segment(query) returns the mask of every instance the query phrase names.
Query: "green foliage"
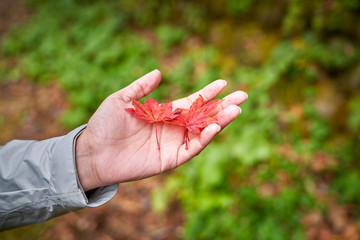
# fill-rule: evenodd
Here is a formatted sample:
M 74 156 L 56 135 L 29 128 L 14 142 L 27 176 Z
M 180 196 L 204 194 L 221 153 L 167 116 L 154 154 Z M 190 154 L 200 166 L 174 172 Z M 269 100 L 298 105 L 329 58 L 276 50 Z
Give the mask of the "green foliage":
M 353 98 L 349 103 L 350 116 L 348 120 L 348 123 L 350 130 L 359 133 L 360 125 L 360 107 L 359 109 L 360 101 L 360 96 L 359 94 Z M 358 136 L 359 138 L 359 135 Z
M 180 44 L 183 41 L 187 34 L 186 29 L 183 28 L 170 25 L 160 25 L 157 29 L 156 31 L 161 51 L 166 54 L 169 50 L 170 48 Z
M 348 202 L 353 203 L 357 205 L 360 204 L 360 194 L 356 187 L 353 187 L 358 185 L 360 180 L 360 175 L 359 171 L 353 170 L 349 170 L 346 175 L 339 173 L 333 186 L 333 190 L 337 192 L 339 195 L 340 199 L 343 203 L 347 203 Z
M 73 108 L 63 116 L 63 123 L 70 128 L 85 122 L 105 97 L 111 93 L 127 85 L 139 76 L 158 67 L 152 48 L 151 43 L 131 32 L 124 26 L 125 16 L 119 15 L 111 6 L 104 3 L 83 7 L 80 3 L 73 1 L 60 1 L 55 2 L 42 3 L 34 17 L 23 27 L 16 28 L 3 42 L 2 52 L 6 56 L 17 54 L 20 56 L 18 69 L 21 69 L 23 75 L 40 82 L 46 82 L 55 77 L 67 91 L 69 101 Z
M 227 10 L 230 15 L 236 16 L 240 16 L 243 14 L 248 12 L 256 1 L 254 0 L 247 0 L 241 1 L 233 0 L 230 0 L 226 1 L 227 6 Z
M 284 34 L 297 34 L 305 32 L 308 29 L 314 30 L 318 33 L 323 34 L 339 32 L 347 34 L 353 31 L 354 24 L 358 17 L 359 1 L 350 0 L 346 1 L 338 0 L 326 3 L 318 1 L 304 0 L 306 1 L 292 0 L 287 2 L 287 10 L 284 16 L 282 28 Z
M 173 199 L 181 203 L 186 219 L 183 232 L 184 239 L 305 239 L 301 220 L 306 212 L 325 209 L 327 205 L 308 188 L 319 179 L 332 174 L 335 178 L 326 183 L 331 190 L 327 193 L 345 204 L 360 204 L 360 197 L 356 187 L 360 179 L 359 169 L 355 160 L 359 157 L 360 102 L 356 70 L 360 58 L 359 37 L 354 29 L 360 5 L 354 0 L 339 1 L 261 1 L 250 0 L 242 1 L 227 0 L 224 4 L 217 1 L 125 1 L 114 1 L 64 0 L 56 1 L 30 0 L 28 5 L 34 12 L 26 22 L 16 27 L 2 38 L 0 67 L 1 81 L 24 77 L 45 84 L 54 78 L 66 90 L 70 108 L 62 117 L 61 121 L 65 126 L 74 127 L 85 122 L 106 96 L 130 83 L 143 74 L 155 68 L 161 68 L 163 75 L 162 84 L 150 96 L 161 101 L 171 100 L 198 90 L 215 79 L 224 78 L 228 79 L 227 93 L 241 89 L 248 93 L 249 98 L 241 107 L 243 113 L 214 140 L 209 147 L 192 162 L 181 167 L 176 173 L 169 176 L 163 186 L 153 192 L 153 208 L 162 212 Z M 311 166 L 315 153 L 324 153 L 336 161 L 336 167 L 314 172 Z M 327 102 L 320 98 L 320 87 L 326 83 L 334 85 L 344 102 Z M 319 109 L 330 106 L 339 106 L 334 115 L 323 115 Z M 216 27 L 220 18 L 228 30 L 225 34 L 219 33 Z M 18 63 L 11 70 L 7 69 L 7 60 L 15 57 Z M 290 147 L 285 154 L 280 151 L 284 145 Z M 354 218 L 359 222 L 360 216 L 354 213 Z M 275 14 L 263 16 L 263 12 Z M 250 61 L 242 56 L 258 60 Z M 260 37 L 264 43 L 258 45 Z M 269 21 L 274 29 L 268 28 Z

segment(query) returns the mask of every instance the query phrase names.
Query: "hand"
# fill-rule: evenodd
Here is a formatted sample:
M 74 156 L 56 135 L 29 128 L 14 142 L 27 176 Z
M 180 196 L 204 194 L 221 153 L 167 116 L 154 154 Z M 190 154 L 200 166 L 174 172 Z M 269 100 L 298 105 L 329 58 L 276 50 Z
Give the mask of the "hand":
M 210 142 L 217 133 L 239 115 L 242 110 L 237 106 L 247 99 L 247 93 L 237 91 L 225 97 L 223 102 L 218 106 L 216 115 L 218 122 L 207 127 L 199 134 L 189 134 L 188 150 L 185 150 L 184 139 L 184 128 L 174 125 L 158 123 L 157 127 L 160 149 L 158 149 L 154 124 L 150 124 L 138 119 L 126 112 L 125 108 L 132 107 L 131 100 L 142 98 L 154 90 L 160 82 L 162 76 L 158 70 L 154 70 L 131 84 L 106 98 L 91 118 L 86 128 L 79 137 L 76 144 L 76 161 L 80 182 L 85 191 L 110 184 L 135 180 L 155 175 L 174 168 L 186 162 L 201 152 Z M 173 108 L 188 108 L 200 93 L 206 102 L 211 100 L 221 92 L 227 84 L 225 80 L 216 80 L 198 92 L 179 100 L 173 101 Z

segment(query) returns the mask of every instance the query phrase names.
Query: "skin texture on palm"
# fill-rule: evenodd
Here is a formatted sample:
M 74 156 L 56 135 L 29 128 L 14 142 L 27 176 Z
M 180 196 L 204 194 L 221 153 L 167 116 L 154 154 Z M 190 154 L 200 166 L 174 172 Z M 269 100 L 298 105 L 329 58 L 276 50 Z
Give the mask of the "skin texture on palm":
M 174 168 L 186 162 L 201 152 L 211 141 L 216 134 L 238 116 L 242 110 L 237 106 L 247 99 L 247 94 L 241 91 L 237 91 L 225 97 L 216 110 L 217 124 L 212 124 L 204 129 L 200 134 L 189 134 L 190 142 L 186 151 L 184 143 L 184 127 L 166 124 L 157 124 L 158 138 L 162 149 L 158 150 L 154 124 L 149 124 L 130 115 L 125 109 L 132 107 L 131 99 L 137 100 L 151 93 L 161 81 L 161 74 L 158 70 L 154 70 L 122 89 L 106 98 L 90 119 L 86 128 L 76 141 L 76 162 L 80 182 L 85 191 L 102 186 L 146 178 Z M 198 92 L 173 102 L 173 108 L 188 108 L 195 99 L 201 94 L 205 103 L 216 97 L 226 86 L 226 80 L 216 80 Z

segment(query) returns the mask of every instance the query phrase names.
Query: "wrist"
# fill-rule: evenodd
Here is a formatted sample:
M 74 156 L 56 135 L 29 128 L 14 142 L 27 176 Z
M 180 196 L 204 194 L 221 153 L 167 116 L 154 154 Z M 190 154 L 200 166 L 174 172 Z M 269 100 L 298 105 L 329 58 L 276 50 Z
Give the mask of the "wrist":
M 77 137 L 75 145 L 75 160 L 78 177 L 81 185 L 84 191 L 87 191 L 96 188 L 100 186 L 94 165 L 93 160 L 93 151 L 87 137 L 86 129 Z

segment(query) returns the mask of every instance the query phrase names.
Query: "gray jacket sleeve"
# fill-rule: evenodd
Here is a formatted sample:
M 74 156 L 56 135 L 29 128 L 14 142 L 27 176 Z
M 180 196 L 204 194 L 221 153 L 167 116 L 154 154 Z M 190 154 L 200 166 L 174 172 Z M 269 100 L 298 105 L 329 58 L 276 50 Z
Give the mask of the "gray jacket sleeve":
M 76 169 L 75 160 L 75 153 L 74 149 L 77 136 L 81 133 L 85 126 L 81 126 L 64 136 L 49 139 L 41 141 L 36 141 L 14 140 L 0 147 L 0 231 L 28 224 L 42 222 L 53 217 L 58 216 L 85 207 L 96 207 L 110 200 L 116 193 L 118 186 L 117 184 L 99 188 L 88 199 L 79 182 Z

